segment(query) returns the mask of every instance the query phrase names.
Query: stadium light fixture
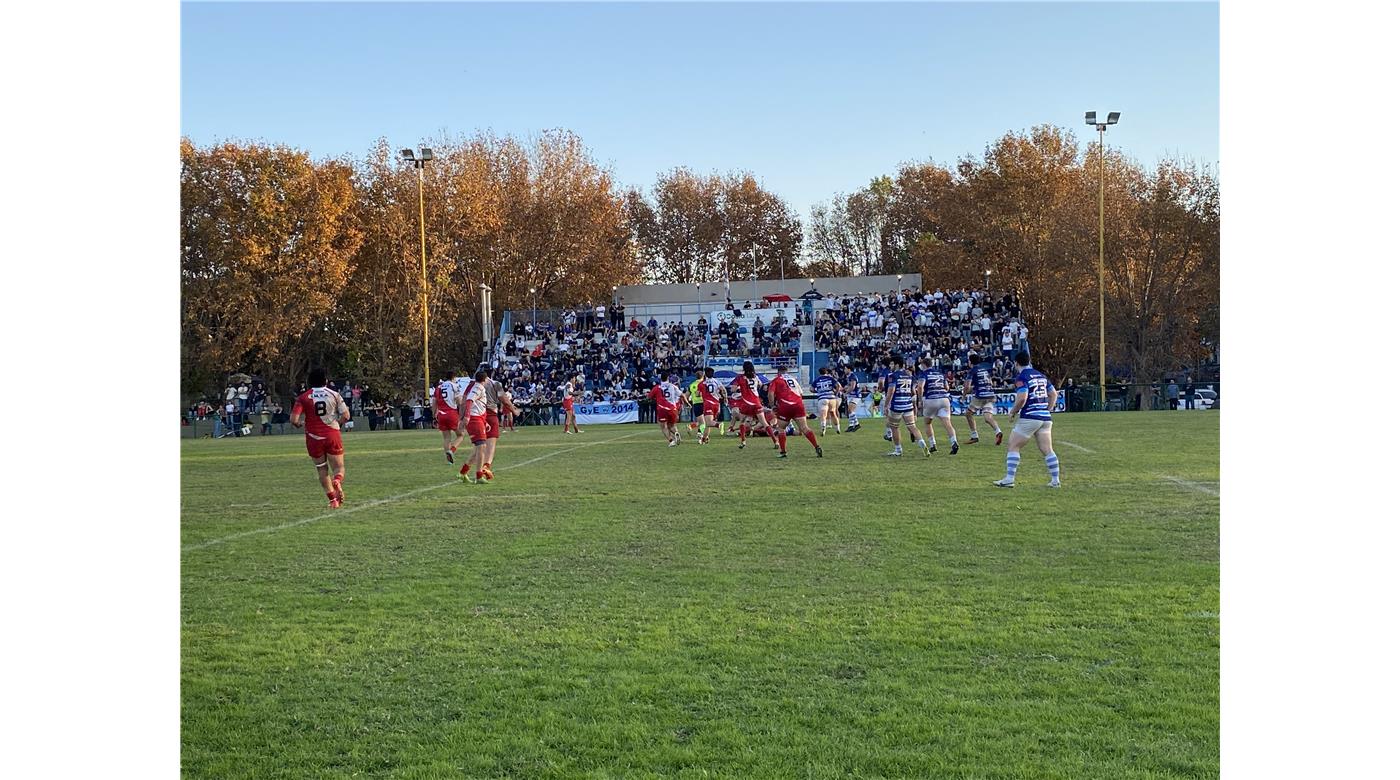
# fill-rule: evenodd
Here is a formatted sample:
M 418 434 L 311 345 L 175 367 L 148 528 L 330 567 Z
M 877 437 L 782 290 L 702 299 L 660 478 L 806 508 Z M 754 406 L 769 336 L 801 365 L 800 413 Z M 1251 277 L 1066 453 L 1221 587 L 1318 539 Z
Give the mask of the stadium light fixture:
M 1100 175 L 1099 190 L 1099 321 L 1099 381 L 1100 409 L 1106 405 L 1106 353 L 1104 295 L 1104 189 L 1105 145 L 1104 134 L 1108 126 L 1118 123 L 1122 112 L 1109 112 L 1106 122 L 1100 123 L 1096 122 L 1096 112 L 1085 112 L 1086 123 L 1095 127 L 1099 135 L 1099 171 Z
M 984 290 L 989 292 L 990 288 L 990 277 L 992 272 L 989 268 L 984 271 Z
M 426 269 L 426 233 L 424 209 L 424 168 L 427 162 L 433 159 L 432 150 L 427 147 L 420 147 L 420 152 L 416 157 L 412 149 L 406 148 L 401 150 L 401 158 L 406 162 L 412 162 L 418 173 L 419 193 L 421 264 L 421 303 L 423 315 L 423 348 L 424 398 L 426 404 L 431 396 L 430 384 L 431 378 L 429 367 L 429 326 L 428 287 Z
M 532 332 L 536 327 L 536 317 L 537 305 L 536 298 L 537 288 L 532 286 L 530 289 L 530 293 L 532 297 Z

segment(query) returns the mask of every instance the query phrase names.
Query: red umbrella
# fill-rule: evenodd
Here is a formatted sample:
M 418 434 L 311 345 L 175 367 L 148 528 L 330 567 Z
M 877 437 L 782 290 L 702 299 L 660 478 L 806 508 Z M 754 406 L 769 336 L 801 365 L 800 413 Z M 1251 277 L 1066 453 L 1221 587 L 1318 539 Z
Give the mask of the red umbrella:
M 776 302 L 791 302 L 792 298 L 785 294 L 769 294 L 763 296 L 763 300 L 767 301 L 771 303 Z

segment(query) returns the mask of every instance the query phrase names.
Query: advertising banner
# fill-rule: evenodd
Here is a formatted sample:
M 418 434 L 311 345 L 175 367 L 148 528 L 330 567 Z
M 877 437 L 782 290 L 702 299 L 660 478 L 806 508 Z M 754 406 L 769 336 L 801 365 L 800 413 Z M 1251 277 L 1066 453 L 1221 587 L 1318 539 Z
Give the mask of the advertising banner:
M 609 403 L 575 404 L 575 412 L 577 423 L 581 425 L 625 423 L 636 423 L 638 419 L 638 406 L 636 401 L 620 401 Z

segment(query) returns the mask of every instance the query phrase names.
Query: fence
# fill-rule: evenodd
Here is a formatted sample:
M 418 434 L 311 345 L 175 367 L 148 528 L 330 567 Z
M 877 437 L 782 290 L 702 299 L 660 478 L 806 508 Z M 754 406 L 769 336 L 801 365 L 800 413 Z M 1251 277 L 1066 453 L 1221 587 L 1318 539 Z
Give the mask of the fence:
M 1086 385 L 1060 389 L 1066 394 L 1066 411 L 1072 412 L 1113 411 L 1157 411 L 1174 409 L 1167 387 L 1159 383 L 1149 384 L 1107 384 L 1104 401 L 1100 402 L 1100 390 L 1098 385 Z M 1178 385 L 1179 397 L 1174 407 L 1178 410 L 1186 410 L 1191 406 L 1198 410 L 1219 409 L 1218 385 L 1196 385 L 1196 391 L 1206 391 L 1214 396 L 1187 403 L 1185 386 Z

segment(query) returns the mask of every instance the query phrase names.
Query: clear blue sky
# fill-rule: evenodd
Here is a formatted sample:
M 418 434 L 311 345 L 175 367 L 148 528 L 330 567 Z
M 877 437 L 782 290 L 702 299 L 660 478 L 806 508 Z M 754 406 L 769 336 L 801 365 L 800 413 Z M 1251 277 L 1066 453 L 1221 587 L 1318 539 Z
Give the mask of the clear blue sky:
M 182 132 L 201 144 L 229 138 L 287 143 L 321 156 L 363 155 L 380 135 L 397 148 L 443 131 L 468 134 L 480 128 L 522 136 L 557 126 L 575 131 L 623 185 L 648 185 L 663 171 L 681 165 L 701 171 L 750 170 L 805 217 L 811 204 L 859 187 L 909 160 L 953 161 L 1011 130 L 1055 122 L 1088 139 L 1084 110 L 1124 112 L 1108 141 L 1145 163 L 1172 156 L 1212 164 L 1218 160 L 1219 13 L 1215 3 L 629 4 L 187 3 L 182 4 Z

